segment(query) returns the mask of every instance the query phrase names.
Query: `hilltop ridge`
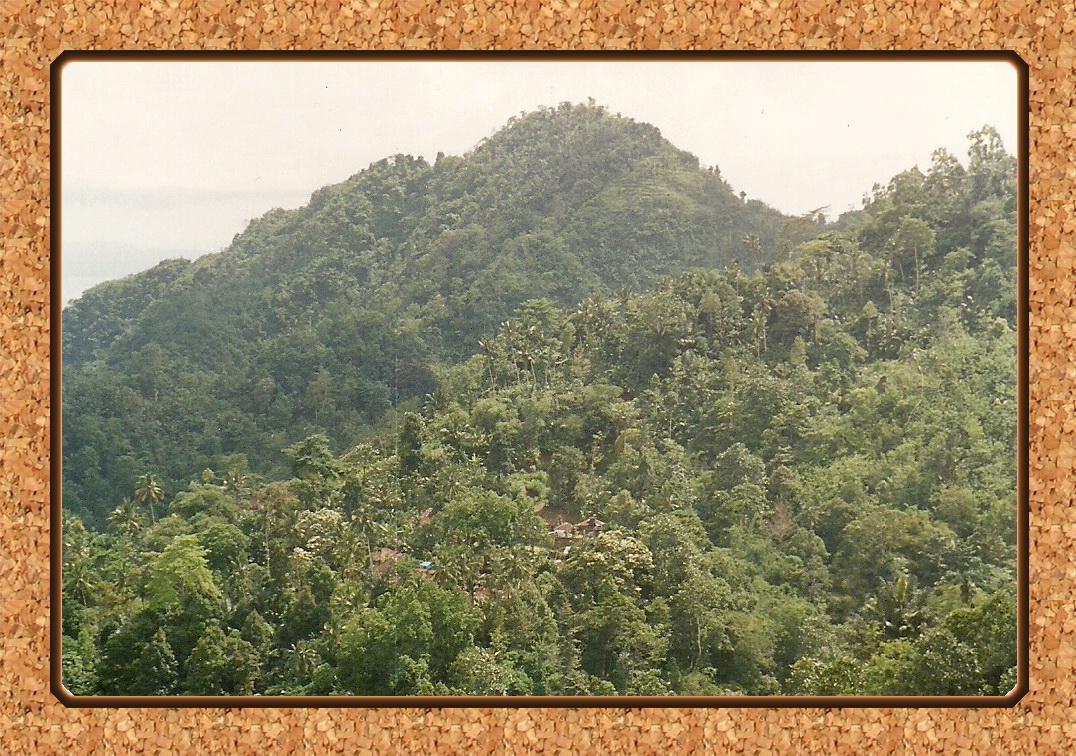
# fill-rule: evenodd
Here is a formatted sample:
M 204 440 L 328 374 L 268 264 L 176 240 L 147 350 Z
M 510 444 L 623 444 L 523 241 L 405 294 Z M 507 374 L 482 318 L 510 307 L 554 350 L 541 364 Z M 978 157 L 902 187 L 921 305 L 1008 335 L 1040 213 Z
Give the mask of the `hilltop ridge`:
M 661 276 L 737 263 L 749 271 L 765 263 L 778 248 L 808 239 L 822 229 L 735 196 L 716 170 L 700 168 L 696 157 L 671 145 L 654 126 L 610 114 L 602 106 L 565 104 L 521 115 L 462 156 L 440 156 L 432 163 L 406 154 L 385 158 L 338 184 L 316 190 L 302 209 L 273 209 L 250 223 L 225 250 L 193 261 L 169 260 L 141 274 L 96 286 L 64 310 L 65 502 L 94 501 L 124 489 L 141 467 L 165 468 L 169 481 L 181 483 L 223 456 L 242 453 L 265 462 L 265 473 L 284 463 L 279 449 L 317 429 L 325 429 L 339 447 L 398 403 L 423 397 L 436 387 L 436 366 L 465 358 L 526 300 L 543 297 L 568 308 L 588 296 L 644 289 Z

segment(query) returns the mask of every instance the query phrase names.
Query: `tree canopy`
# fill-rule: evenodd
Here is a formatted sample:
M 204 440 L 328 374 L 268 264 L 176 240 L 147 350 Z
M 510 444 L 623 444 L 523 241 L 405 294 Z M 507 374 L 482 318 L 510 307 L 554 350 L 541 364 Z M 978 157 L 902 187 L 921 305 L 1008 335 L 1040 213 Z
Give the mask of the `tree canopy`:
M 65 313 L 63 581 L 64 682 L 76 694 L 657 695 L 1004 694 L 1013 686 L 1016 660 L 1016 233 L 1014 164 L 989 128 L 972 135 L 968 167 L 946 154 L 877 188 L 862 210 L 808 233 L 765 207 L 745 205 L 722 180 L 645 126 L 590 106 L 565 106 L 521 116 L 463 158 L 384 160 L 339 186 L 318 191 L 301 211 L 267 213 L 217 256 L 97 287 Z

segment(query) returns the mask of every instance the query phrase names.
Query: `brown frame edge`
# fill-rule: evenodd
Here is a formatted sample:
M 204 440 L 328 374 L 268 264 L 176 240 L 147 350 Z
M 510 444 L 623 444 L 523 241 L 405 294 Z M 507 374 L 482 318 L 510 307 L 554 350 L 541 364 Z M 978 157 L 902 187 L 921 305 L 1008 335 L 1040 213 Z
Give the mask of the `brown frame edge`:
M 49 520 L 50 532 L 50 690 L 59 702 L 69 708 L 357 708 L 512 708 L 535 707 L 582 708 L 932 708 L 1012 708 L 1029 692 L 1029 381 L 1029 190 L 1030 130 L 1029 65 L 1014 51 L 793 51 L 664 51 L 660 52 L 554 51 L 407 52 L 331 51 L 153 51 L 64 51 L 50 64 L 50 435 L 51 439 Z M 881 62 L 942 60 L 1008 62 L 1016 68 L 1018 81 L 1017 205 L 1018 209 L 1017 308 L 1017 684 L 1006 696 L 726 696 L 719 697 L 637 696 L 403 697 L 381 696 L 74 696 L 62 684 L 61 568 L 62 564 L 62 388 L 61 202 L 61 171 L 60 128 L 62 121 L 61 72 L 66 63 L 78 61 L 253 61 L 290 59 L 306 61 L 383 60 L 466 60 L 749 61 L 844 61 Z

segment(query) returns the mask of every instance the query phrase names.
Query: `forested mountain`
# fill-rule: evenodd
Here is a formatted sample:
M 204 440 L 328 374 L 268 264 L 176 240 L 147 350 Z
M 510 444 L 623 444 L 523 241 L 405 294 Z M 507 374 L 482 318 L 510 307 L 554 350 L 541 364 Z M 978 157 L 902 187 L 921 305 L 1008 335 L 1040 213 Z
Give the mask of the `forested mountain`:
M 341 184 L 316 191 L 307 206 L 293 211 L 273 210 L 254 222 L 223 252 L 190 262 L 171 259 L 140 275 L 97 286 L 63 313 L 64 505 L 103 525 L 103 517 L 143 471 L 153 469 L 172 490 L 231 455 L 244 453 L 258 472 L 272 476 L 287 471 L 280 449 L 316 431 L 327 433 L 335 449 L 345 449 L 387 410 L 435 390 L 437 366 L 464 358 L 526 299 L 547 298 L 560 306 L 573 306 L 587 296 L 646 289 L 658 276 L 739 262 L 754 269 L 776 251 L 818 235 L 818 223 L 783 216 L 761 203 L 737 198 L 715 169 L 701 169 L 696 158 L 671 146 L 654 127 L 610 114 L 596 105 L 563 105 L 519 117 L 463 157 L 439 156 L 434 165 L 405 155 L 383 160 Z
M 1016 682 L 1016 167 L 990 128 L 972 134 L 967 168 L 940 150 L 926 174 L 914 168 L 877 187 L 863 210 L 834 230 L 739 201 L 714 172 L 701 171 L 648 128 L 584 105 L 527 115 L 462 159 L 385 163 L 319 195 L 301 212 L 269 214 L 214 260 L 166 264 L 144 276 L 100 287 L 73 307 L 72 367 L 65 375 L 65 456 L 94 455 L 99 477 L 78 482 L 85 522 L 64 510 L 63 681 L 79 694 L 654 695 L 1005 694 Z M 387 219 L 370 208 L 364 229 L 387 223 L 394 233 L 365 242 L 367 268 L 319 228 L 349 228 L 378 185 L 411 197 L 401 176 L 426 177 L 409 210 Z M 243 446 L 248 435 L 289 461 L 284 481 L 258 475 L 260 446 Z M 169 479 L 168 460 L 217 460 L 191 482 Z M 225 435 L 224 400 L 253 402 L 229 411 L 254 423 Z M 242 376 L 229 393 L 212 394 L 228 381 L 226 364 Z M 187 422 L 184 406 L 194 419 L 180 436 L 158 424 Z M 247 289 L 263 292 L 257 306 L 237 304 Z M 274 385 L 255 401 L 263 368 Z M 454 213 L 451 230 L 426 221 Z M 118 459 L 131 481 L 109 478 Z M 333 227 L 313 218 L 348 216 Z M 67 405 L 70 374 L 79 389 Z

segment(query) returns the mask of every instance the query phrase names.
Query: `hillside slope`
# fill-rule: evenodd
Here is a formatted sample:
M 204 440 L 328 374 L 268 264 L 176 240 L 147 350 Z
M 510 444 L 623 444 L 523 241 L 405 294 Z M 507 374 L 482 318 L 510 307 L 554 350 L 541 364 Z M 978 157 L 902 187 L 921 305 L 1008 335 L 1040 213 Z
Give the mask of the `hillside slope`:
M 463 359 L 526 299 L 541 297 L 568 308 L 587 296 L 646 289 L 656 277 L 739 262 L 748 270 L 822 230 L 817 224 L 783 216 L 759 202 L 742 202 L 714 169 L 701 169 L 696 158 L 672 146 L 651 126 L 609 114 L 600 106 L 567 104 L 521 116 L 462 157 L 439 156 L 434 164 L 405 155 L 379 161 L 341 184 L 319 189 L 303 209 L 271 211 L 255 221 L 223 252 L 193 261 L 169 260 L 142 274 L 95 287 L 64 311 L 64 503 L 96 519 L 130 491 L 138 474 L 155 469 L 173 489 L 230 455 L 245 454 L 259 473 L 281 473 L 282 447 L 321 429 L 342 449 L 393 406 L 428 394 L 436 387 L 438 366 Z
M 289 447 L 290 481 L 259 481 L 234 459 L 183 488 L 159 492 L 147 478 L 132 501 L 116 504 L 101 532 L 64 513 L 62 624 L 64 684 L 79 694 L 505 695 L 1004 695 L 1016 685 L 1018 416 L 1022 413 L 1015 377 L 1018 345 L 1015 164 L 986 129 L 973 135 L 968 169 L 939 152 L 928 172 L 906 171 L 878 190 L 851 227 L 800 244 L 780 260 L 749 273 L 732 266 L 659 279 L 645 292 L 590 297 L 566 309 L 540 298 L 527 301 L 468 358 L 439 372 L 439 386 L 420 407 L 402 408 L 340 455 L 317 433 Z

